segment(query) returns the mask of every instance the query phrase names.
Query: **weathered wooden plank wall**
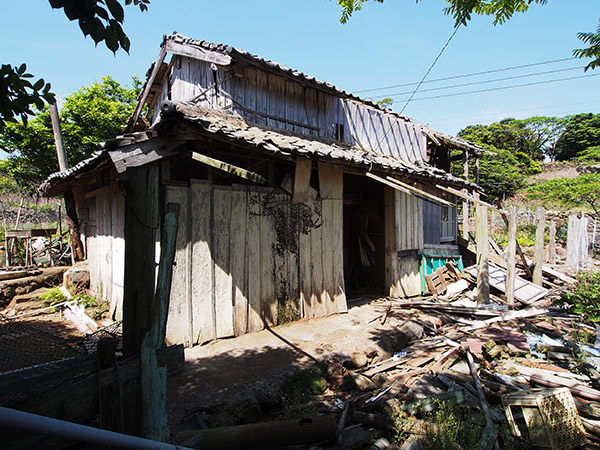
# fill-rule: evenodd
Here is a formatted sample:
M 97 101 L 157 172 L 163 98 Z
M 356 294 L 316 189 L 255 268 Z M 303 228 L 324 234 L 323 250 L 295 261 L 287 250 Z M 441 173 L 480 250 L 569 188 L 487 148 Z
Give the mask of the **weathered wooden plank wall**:
M 123 291 L 124 283 L 125 242 L 124 235 L 124 225 L 125 199 L 117 183 L 113 182 L 111 185 L 111 191 L 110 195 L 111 207 L 110 219 L 111 223 L 112 237 L 111 242 L 112 250 L 111 267 L 112 271 L 111 278 L 111 301 L 110 310 L 111 316 L 118 320 L 122 320 Z
M 420 259 L 417 251 L 424 249 L 424 241 L 423 224 L 424 218 L 423 201 L 415 196 L 386 187 L 385 196 L 385 221 L 386 243 L 386 282 L 389 288 L 390 295 L 396 297 L 406 297 L 419 295 L 421 290 L 420 273 Z
M 101 299 L 110 302 L 110 315 L 118 320 L 122 320 L 123 281 L 124 267 L 124 197 L 116 183 L 95 191 L 86 196 L 90 217 L 86 232 L 87 236 L 86 243 L 88 259 L 88 265 L 90 272 L 90 290 Z
M 291 316 L 317 317 L 347 310 L 344 289 L 342 247 L 342 210 L 341 189 L 331 190 L 328 198 L 313 200 L 322 204 L 312 209 L 315 213 L 313 220 L 322 225 L 305 234 L 298 233 L 299 247 L 297 255 L 286 243 L 281 234 L 286 232 L 293 206 L 289 195 L 270 188 L 225 187 L 192 180 L 189 187 L 167 186 L 166 201 L 179 203 L 181 208 L 167 332 L 168 343 L 182 343 L 189 346 L 222 337 L 236 336 L 279 324 L 283 313 L 288 320 Z M 322 186 L 341 180 L 341 170 L 333 169 L 324 175 Z
M 427 138 L 421 126 L 357 101 L 345 100 L 323 91 L 273 73 L 268 73 L 257 67 L 246 65 L 235 69 L 218 67 L 217 74 L 219 82 L 218 94 L 214 87 L 214 79 L 209 63 L 175 55 L 171 67 L 172 72 L 171 101 L 193 101 L 198 106 L 220 109 L 229 107 L 250 122 L 284 129 L 292 132 L 336 139 L 336 123 L 344 128 L 341 138 L 344 142 L 358 145 L 366 150 L 391 156 L 410 161 L 425 161 L 427 157 Z M 153 107 L 155 114 L 153 122 L 157 119 L 158 104 L 167 97 L 168 88 L 164 86 L 161 95 Z M 167 76 L 165 84 L 170 82 Z

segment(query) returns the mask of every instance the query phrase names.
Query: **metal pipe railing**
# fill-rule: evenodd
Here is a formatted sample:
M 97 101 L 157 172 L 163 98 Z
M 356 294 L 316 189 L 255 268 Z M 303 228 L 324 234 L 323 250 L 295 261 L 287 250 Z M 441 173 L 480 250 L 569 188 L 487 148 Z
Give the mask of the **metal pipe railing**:
M 0 407 L 0 425 L 28 432 L 55 436 L 80 442 L 84 442 L 133 450 L 191 450 L 190 448 L 154 441 L 147 439 L 123 434 L 65 421 L 3 407 Z

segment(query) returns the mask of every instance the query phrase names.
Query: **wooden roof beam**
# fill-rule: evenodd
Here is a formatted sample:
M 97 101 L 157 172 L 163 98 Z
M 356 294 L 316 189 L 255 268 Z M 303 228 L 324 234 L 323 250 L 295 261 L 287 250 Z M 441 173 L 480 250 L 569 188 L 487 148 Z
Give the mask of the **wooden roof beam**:
M 366 176 L 382 183 L 395 189 L 408 194 L 423 198 L 426 200 L 435 202 L 441 204 L 445 206 L 454 207 L 454 204 L 436 196 L 397 180 L 392 177 L 388 176 L 384 179 L 367 171 Z
M 196 152 L 192 152 L 191 156 L 194 160 L 209 166 L 248 180 L 260 184 L 267 184 L 267 180 L 265 178 L 258 174 L 236 166 Z

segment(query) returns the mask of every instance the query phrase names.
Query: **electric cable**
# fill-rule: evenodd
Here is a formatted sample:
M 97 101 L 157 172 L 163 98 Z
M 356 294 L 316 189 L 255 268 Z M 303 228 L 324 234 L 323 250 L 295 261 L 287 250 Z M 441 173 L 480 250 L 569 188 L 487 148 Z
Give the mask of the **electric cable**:
M 490 70 L 460 75 L 452 76 L 430 80 L 425 81 L 422 83 L 431 83 L 475 76 L 505 71 L 531 67 L 561 62 L 578 59 L 579 58 L 574 57 L 560 59 L 522 65 Z M 412 83 L 397 84 L 383 87 L 379 87 L 355 91 L 352 92 L 355 94 L 396 88 L 400 87 L 413 86 L 419 84 L 419 82 L 410 82 Z

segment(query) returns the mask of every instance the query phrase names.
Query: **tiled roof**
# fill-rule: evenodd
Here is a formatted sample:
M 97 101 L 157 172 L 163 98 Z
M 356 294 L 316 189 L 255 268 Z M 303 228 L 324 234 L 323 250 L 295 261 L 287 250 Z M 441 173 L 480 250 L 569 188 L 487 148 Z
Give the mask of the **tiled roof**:
M 466 185 L 464 180 L 453 176 L 442 170 L 424 163 L 416 164 L 386 155 L 367 151 L 346 144 L 307 135 L 300 135 L 284 132 L 278 129 L 257 126 L 248 124 L 240 115 L 227 111 L 220 111 L 179 103 L 175 107 L 185 120 L 200 125 L 205 131 L 223 136 L 229 140 L 258 148 L 272 153 L 287 156 L 307 156 L 330 159 L 339 162 L 362 167 L 367 170 L 376 169 L 392 172 L 399 172 L 410 175 L 433 179 L 459 185 Z
M 233 143 L 254 147 L 258 150 L 284 156 L 302 156 L 322 158 L 362 168 L 366 171 L 376 170 L 435 180 L 454 185 L 475 187 L 477 186 L 435 167 L 423 163 L 415 164 L 386 155 L 370 152 L 342 143 L 306 135 L 297 135 L 273 128 L 250 125 L 236 113 L 188 105 L 180 103 L 176 105 L 176 117 L 198 126 L 207 133 L 221 136 Z M 152 129 L 145 132 L 129 134 L 109 140 L 102 144 L 103 150 L 65 171 L 51 174 L 39 188 L 40 192 L 47 193 L 59 183 L 73 179 L 79 174 L 95 168 L 102 162 L 109 159 L 108 153 L 110 150 L 147 140 L 160 134 L 160 129 L 175 117 L 162 115 L 160 120 Z
M 73 178 L 81 173 L 94 168 L 104 161 L 108 159 L 108 153 L 105 151 L 96 151 L 88 158 L 83 160 L 74 166 L 63 171 L 54 173 L 48 176 L 44 182 L 38 187 L 38 191 L 43 194 L 46 194 L 50 188 L 59 183 Z

